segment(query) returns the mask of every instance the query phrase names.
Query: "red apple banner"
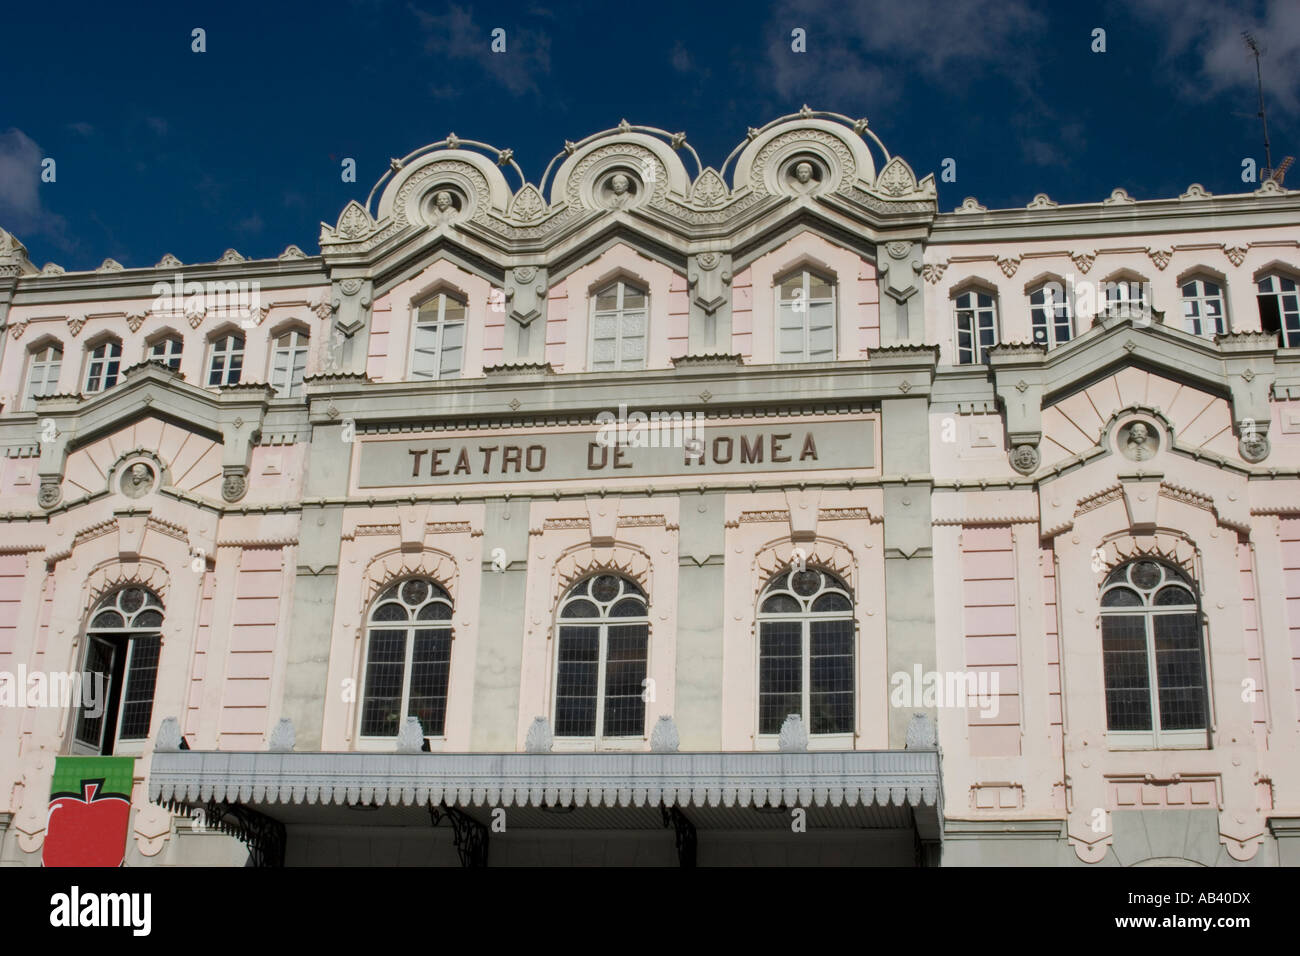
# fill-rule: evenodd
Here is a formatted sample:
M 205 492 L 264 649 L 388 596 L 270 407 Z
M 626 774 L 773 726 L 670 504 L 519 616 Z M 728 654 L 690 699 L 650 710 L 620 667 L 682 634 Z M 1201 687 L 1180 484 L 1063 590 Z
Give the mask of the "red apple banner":
M 121 865 L 124 858 L 131 805 L 134 757 L 95 757 L 61 756 L 56 758 L 43 854 L 43 865 L 49 866 L 114 867 Z

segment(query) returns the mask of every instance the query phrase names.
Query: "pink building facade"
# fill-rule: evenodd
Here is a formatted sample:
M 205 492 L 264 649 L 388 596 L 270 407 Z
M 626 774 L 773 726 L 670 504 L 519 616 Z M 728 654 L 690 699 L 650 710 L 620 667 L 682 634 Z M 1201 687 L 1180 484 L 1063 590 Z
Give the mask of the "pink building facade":
M 754 129 L 719 168 L 705 167 L 683 136 L 625 123 L 567 146 L 532 184 L 507 151 L 452 136 L 408 155 L 320 233 L 320 253 L 185 265 L 168 256 L 154 268 L 37 269 L 16 237 L 0 232 L 0 865 L 40 864 L 56 760 L 82 755 L 133 758 L 128 865 L 273 864 L 807 864 L 1288 865 L 1300 859 L 1300 195 L 1270 182 L 1243 194 L 1134 201 L 1120 188 L 1100 203 L 987 210 L 974 199 L 940 213 L 935 182 L 888 152 L 863 121 L 807 110 Z M 82 698 L 53 692 L 80 674 Z

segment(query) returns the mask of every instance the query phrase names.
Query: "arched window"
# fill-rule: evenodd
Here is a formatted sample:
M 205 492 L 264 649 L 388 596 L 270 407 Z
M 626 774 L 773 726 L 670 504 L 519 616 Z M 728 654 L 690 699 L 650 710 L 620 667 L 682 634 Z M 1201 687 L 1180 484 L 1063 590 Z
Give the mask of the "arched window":
M 649 620 L 646 594 L 632 580 L 605 573 L 574 584 L 561 602 L 558 613 L 557 662 L 554 691 L 555 709 L 554 732 L 556 736 L 586 738 L 640 737 L 645 734 L 645 682 L 647 674 Z
M 1295 278 L 1280 273 L 1261 277 L 1257 283 L 1258 301 L 1262 331 L 1277 333 L 1281 347 L 1300 347 L 1300 289 Z
M 591 370 L 597 371 L 645 368 L 647 352 L 647 295 L 645 291 L 624 281 L 615 281 L 596 294 L 593 303 L 591 346 Z
M 115 339 L 108 339 L 90 349 L 88 356 L 85 393 L 93 394 L 114 386 L 118 380 L 121 361 L 121 343 Z
M 783 363 L 831 361 L 835 359 L 835 287 L 832 281 L 812 271 L 804 270 L 790 274 L 778 284 L 777 295 L 776 362 Z
M 463 301 L 445 293 L 438 293 L 418 307 L 412 340 L 412 378 L 436 380 L 459 377 L 462 366 L 466 324 L 466 306 Z
M 1210 279 L 1198 277 L 1185 282 L 1181 288 L 1185 325 L 1185 329 L 1192 334 L 1209 337 L 1227 332 L 1225 317 L 1224 301 L 1221 285 Z
M 148 360 L 162 362 L 173 370 L 179 370 L 183 349 L 183 341 L 180 335 L 164 335 L 150 344 L 148 355 Z
M 1059 282 L 1050 281 L 1034 289 L 1029 295 L 1033 340 L 1035 344 L 1043 345 L 1050 349 L 1067 342 L 1072 338 L 1072 318 L 1069 298 Z
M 82 689 L 83 705 L 79 711 L 73 736 L 73 751 L 82 754 L 112 754 L 117 741 L 142 740 L 149 734 L 161 642 L 163 608 L 157 596 L 150 590 L 135 586 L 122 589 L 105 597 L 92 614 L 86 633 L 86 655 L 81 680 L 91 685 Z
M 987 361 L 990 350 L 998 341 L 996 300 L 992 294 L 972 288 L 955 298 L 958 364 L 979 364 Z
M 852 733 L 855 725 L 855 630 L 852 594 L 846 584 L 830 572 L 811 568 L 780 573 L 770 581 L 760 599 L 758 615 L 759 641 L 759 734 L 778 734 L 787 715 L 800 714 L 810 734 Z
M 1101 596 L 1102 641 L 1108 729 L 1112 735 L 1132 736 L 1135 742 L 1159 747 L 1204 745 L 1208 714 L 1204 655 L 1196 587 L 1183 572 L 1163 562 L 1141 559 L 1117 567 L 1106 579 Z
M 277 336 L 274 342 L 272 357 L 271 379 L 270 383 L 280 397 L 296 397 L 302 394 L 309 339 L 307 332 L 297 329 L 290 329 Z
M 36 398 L 54 394 L 57 390 L 63 354 L 61 347 L 56 343 L 50 343 L 32 353 L 28 373 L 27 387 L 25 393 L 25 408 L 33 408 Z
M 439 737 L 444 735 L 452 638 L 452 601 L 447 591 L 431 579 L 413 578 L 391 585 L 376 599 L 368 619 L 367 652 L 360 734 L 364 737 L 390 737 L 398 734 L 408 715 L 417 717 L 426 736 Z
M 207 385 L 212 386 L 225 386 L 239 383 L 241 378 L 245 341 L 243 336 L 232 331 L 213 340 L 210 354 Z

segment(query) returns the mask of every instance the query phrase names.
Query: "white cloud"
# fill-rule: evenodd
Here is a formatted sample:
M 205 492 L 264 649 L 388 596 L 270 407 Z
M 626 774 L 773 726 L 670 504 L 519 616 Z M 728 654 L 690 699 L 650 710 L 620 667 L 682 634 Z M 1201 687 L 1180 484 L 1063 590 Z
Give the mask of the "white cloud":
M 1242 94 L 1243 109 L 1255 110 L 1256 64 L 1242 37 L 1243 31 L 1252 31 L 1264 49 L 1261 66 L 1268 107 L 1288 113 L 1300 112 L 1300 4 L 1292 0 L 1253 3 L 1246 0 L 1132 0 L 1131 9 L 1154 28 L 1162 51 L 1161 69 L 1155 72 L 1188 100 L 1203 101 L 1232 90 Z M 1196 72 L 1191 75 L 1171 65 L 1174 60 L 1189 56 L 1196 62 Z
M 550 35 L 541 31 L 498 23 L 480 24 L 474 20 L 473 11 L 450 3 L 443 14 L 431 14 L 412 5 L 408 8 L 416 18 L 425 37 L 425 51 L 438 59 L 474 62 L 515 95 L 538 91 L 536 77 L 550 73 Z M 491 51 L 492 31 L 498 27 L 506 31 L 506 51 L 497 53 Z M 548 15 L 547 10 L 534 10 L 535 15 Z
M 1031 40 L 1041 33 L 1046 21 L 1026 0 L 909 0 L 905 3 L 877 0 L 847 4 L 840 0 L 798 0 L 782 9 L 769 25 L 773 38 L 768 48 L 769 82 L 781 96 L 825 96 L 833 100 L 877 105 L 897 100 L 902 88 L 893 79 L 901 68 L 931 81 L 965 83 L 963 70 L 973 66 L 1023 65 Z M 806 53 L 793 53 L 791 31 L 798 27 L 806 30 Z
M 62 248 L 71 248 L 66 238 L 66 222 L 62 217 L 48 211 L 43 204 L 42 188 L 57 188 L 57 183 L 45 184 L 41 182 L 42 162 L 45 156 L 39 145 L 18 128 L 11 128 L 0 134 L 0 226 L 22 239 L 26 236 L 41 235 L 48 237 Z

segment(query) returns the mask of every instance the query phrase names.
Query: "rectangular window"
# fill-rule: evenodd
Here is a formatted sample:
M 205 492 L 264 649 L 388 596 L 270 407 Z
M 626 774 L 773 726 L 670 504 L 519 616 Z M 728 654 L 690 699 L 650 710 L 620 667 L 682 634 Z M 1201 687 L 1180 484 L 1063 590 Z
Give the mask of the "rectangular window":
M 272 358 L 272 370 L 271 383 L 279 395 L 286 397 L 296 397 L 302 395 L 308 348 L 308 336 L 297 330 L 292 330 L 277 337 Z
M 213 344 L 209 368 L 208 386 L 220 386 L 238 384 L 241 378 L 244 349 L 244 337 L 239 335 L 229 334 L 215 340 Z
M 834 361 L 836 352 L 834 285 L 827 279 L 808 271 L 801 271 L 786 278 L 777 288 L 776 362 L 783 363 Z
M 92 349 L 87 367 L 87 376 L 85 390 L 87 394 L 97 393 L 113 386 L 117 383 L 120 368 L 121 344 L 115 341 L 109 341 L 101 344 Z
M 979 364 L 988 361 L 989 350 L 997 343 L 997 325 L 995 301 L 991 295 L 982 292 L 969 291 L 958 296 L 955 302 L 957 323 L 957 351 L 959 364 Z
M 620 280 L 596 294 L 593 307 L 590 368 L 594 371 L 605 371 L 646 368 L 647 358 L 647 298 L 646 292 Z
M 1300 347 L 1300 290 L 1295 279 L 1281 275 L 1264 276 L 1258 283 L 1258 300 L 1262 331 L 1277 333 L 1281 347 Z
M 1045 346 L 1050 349 L 1068 342 L 1072 336 L 1072 322 L 1070 304 L 1062 288 L 1056 283 L 1049 283 L 1035 290 L 1030 296 L 1030 309 L 1034 343 Z
M 183 345 L 182 339 L 177 336 L 169 336 L 153 343 L 150 349 L 149 360 L 163 363 L 173 370 L 179 370 L 182 355 Z
M 34 407 L 34 400 L 40 397 L 57 393 L 59 375 L 61 370 L 62 350 L 54 346 L 48 346 L 33 354 L 30 365 L 24 407 L 30 409 Z
M 462 368 L 465 333 L 465 304 L 444 294 L 439 294 L 418 309 L 412 343 L 412 377 L 417 379 L 436 380 L 459 377 Z
M 1216 282 L 1202 279 L 1196 279 L 1183 284 L 1182 289 L 1185 329 L 1192 334 L 1211 337 L 1226 332 L 1223 295 L 1221 288 Z

